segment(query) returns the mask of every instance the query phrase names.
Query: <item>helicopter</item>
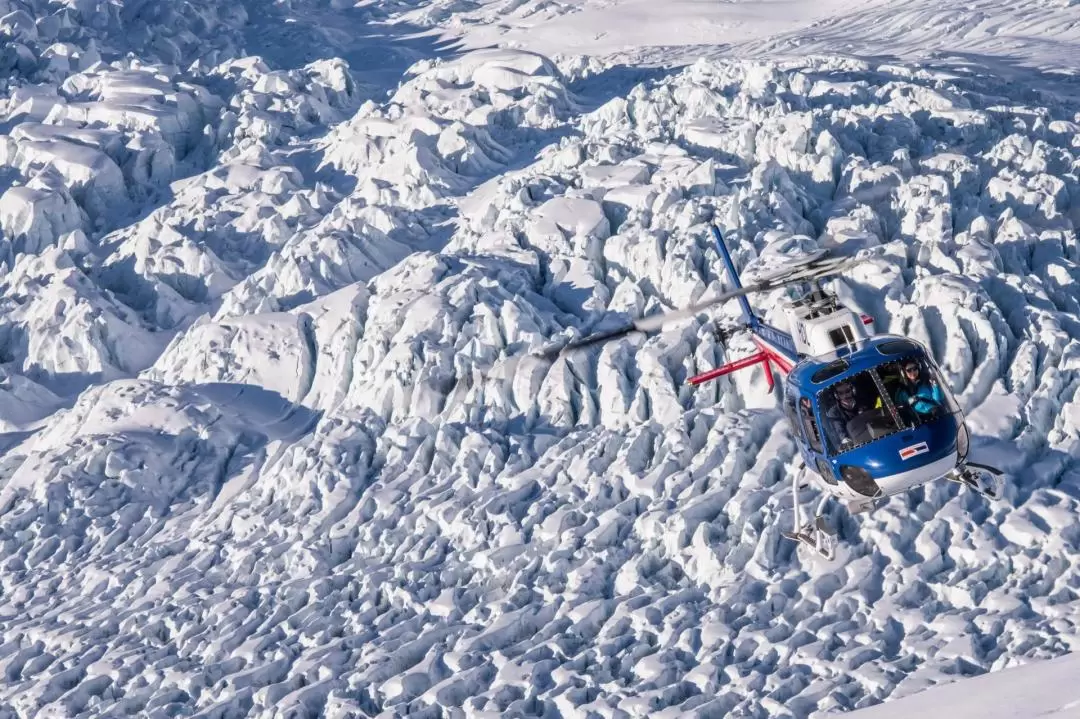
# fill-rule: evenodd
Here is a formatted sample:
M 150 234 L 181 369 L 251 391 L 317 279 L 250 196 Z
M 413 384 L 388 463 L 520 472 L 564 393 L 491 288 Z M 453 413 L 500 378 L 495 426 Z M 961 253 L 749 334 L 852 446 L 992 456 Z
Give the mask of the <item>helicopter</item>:
M 741 304 L 741 323 L 718 334 L 724 343 L 739 331 L 750 331 L 758 351 L 686 380 L 695 386 L 747 368 L 763 364 L 768 388 L 774 393 L 774 368 L 785 376 L 781 400 L 784 414 L 803 461 L 792 479 L 794 518 L 792 530 L 781 531 L 782 536 L 807 547 L 826 560 L 834 560 L 838 534 L 824 513 L 831 500 L 843 503 L 851 515 L 871 511 L 892 497 L 939 480 L 956 482 L 991 500 L 998 498 L 1001 470 L 970 460 L 971 435 L 962 412 L 932 355 L 922 343 L 904 336 L 875 333 L 873 318 L 844 306 L 837 295 L 822 288 L 822 280 L 846 271 L 866 258 L 837 255 L 829 248 L 820 248 L 744 287 L 718 225 L 709 224 L 732 289 L 689 308 L 640 318 L 618 328 L 586 336 L 543 354 L 551 361 L 567 353 L 633 333 L 655 331 L 671 322 L 692 317 L 734 298 Z M 746 296 L 790 286 L 803 288 L 781 306 L 791 331 L 785 332 L 765 322 L 752 308 Z M 807 485 L 799 480 L 803 469 L 822 495 L 812 518 L 805 522 L 798 492 Z

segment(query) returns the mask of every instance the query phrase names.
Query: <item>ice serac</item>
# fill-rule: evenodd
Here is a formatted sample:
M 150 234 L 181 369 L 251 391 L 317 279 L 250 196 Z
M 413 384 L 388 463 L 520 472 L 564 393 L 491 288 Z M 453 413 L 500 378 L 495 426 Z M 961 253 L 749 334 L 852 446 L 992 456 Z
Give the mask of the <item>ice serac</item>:
M 222 383 L 250 385 L 272 391 L 293 402 L 298 402 L 311 384 L 315 358 L 307 338 L 309 318 L 286 313 L 264 313 L 256 315 L 225 318 L 218 322 L 205 322 L 196 324 L 171 344 L 145 376 L 170 385 Z
M 68 253 L 53 247 L 40 255 L 21 255 L 0 282 L 4 312 L 0 324 L 4 362 L 27 377 L 63 393 L 84 387 L 91 383 L 129 375 L 150 365 L 164 343 L 161 336 L 145 325 L 131 309 L 101 289 L 77 267 Z
M 58 396 L 41 385 L 34 382 L 21 375 L 4 373 L 0 380 L 0 433 L 17 433 L 47 417 L 62 405 L 62 401 Z
M 22 176 L 28 186 L 47 184 L 54 194 L 72 197 L 86 218 L 78 225 L 88 231 L 113 228 L 142 201 L 169 183 L 203 141 L 203 131 L 212 115 L 221 108 L 221 100 L 201 86 L 171 78 L 167 68 L 118 69 L 100 65 L 67 76 L 56 94 L 25 93 L 25 98 L 11 97 L 5 115 L 13 127 L 6 141 L 8 161 Z M 15 196 L 37 216 L 54 214 L 52 206 L 33 207 L 44 199 Z M 49 223 L 44 219 L 22 219 L 8 234 Z M 38 245 L 49 240 L 48 227 L 37 229 Z M 63 223 L 73 230 L 74 219 L 65 217 Z
M 47 247 L 56 245 L 60 237 L 69 232 L 82 229 L 86 224 L 86 216 L 62 183 L 57 183 L 51 187 L 45 182 L 36 178 L 27 185 L 11 187 L 0 196 L 0 227 L 9 248 L 7 255 L 40 253 Z
M 63 184 L 68 187 L 92 221 L 100 227 L 107 215 L 125 213 L 130 207 L 122 173 L 116 163 L 101 150 L 55 137 L 44 139 L 26 139 L 18 143 L 14 162 L 16 167 L 29 177 L 33 178 L 43 171 L 54 171 Z
M 530 136 L 519 132 L 523 128 L 546 130 L 561 126 L 574 105 L 560 72 L 549 60 L 534 54 L 510 50 L 473 53 L 452 61 L 420 62 L 411 69 L 413 76 L 401 85 L 384 107 L 366 103 L 354 117 L 337 128 L 327 144 L 323 166 L 340 170 L 354 178 L 368 202 L 397 203 L 410 207 L 429 205 L 448 195 L 461 194 L 477 183 L 504 170 L 514 151 L 507 143 L 529 142 Z
M 262 267 L 233 288 L 225 296 L 219 313 L 286 310 L 355 283 L 369 281 L 408 256 L 416 245 L 423 247 L 429 236 L 425 230 L 412 224 L 413 213 L 368 205 L 361 200 L 346 198 L 311 225 L 285 238 Z M 411 242 L 394 239 L 399 236 Z

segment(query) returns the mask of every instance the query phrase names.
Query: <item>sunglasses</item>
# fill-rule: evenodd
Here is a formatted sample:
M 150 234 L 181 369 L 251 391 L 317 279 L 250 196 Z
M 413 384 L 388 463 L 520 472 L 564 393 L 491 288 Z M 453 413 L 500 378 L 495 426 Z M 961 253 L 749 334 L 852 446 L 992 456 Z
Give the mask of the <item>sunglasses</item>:
M 904 372 L 908 373 L 917 372 L 920 370 L 917 366 L 906 366 L 908 367 L 904 367 Z

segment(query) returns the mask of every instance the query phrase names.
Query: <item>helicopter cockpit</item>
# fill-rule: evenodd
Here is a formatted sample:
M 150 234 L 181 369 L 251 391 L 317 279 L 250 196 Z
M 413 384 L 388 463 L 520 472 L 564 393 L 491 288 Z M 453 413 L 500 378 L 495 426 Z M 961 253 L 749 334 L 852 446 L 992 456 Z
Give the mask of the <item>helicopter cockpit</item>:
M 827 452 L 831 456 L 836 456 L 902 430 L 909 430 L 959 412 L 959 408 L 935 366 L 920 349 L 895 360 L 888 360 L 862 371 L 848 375 L 820 391 L 818 397 Z

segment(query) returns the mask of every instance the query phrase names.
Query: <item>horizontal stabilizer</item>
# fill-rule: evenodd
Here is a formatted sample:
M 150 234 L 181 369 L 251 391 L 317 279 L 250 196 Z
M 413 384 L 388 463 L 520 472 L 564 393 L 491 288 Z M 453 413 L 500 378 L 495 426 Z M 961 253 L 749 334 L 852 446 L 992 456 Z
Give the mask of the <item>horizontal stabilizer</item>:
M 765 365 L 765 372 L 769 390 L 773 390 L 774 382 L 769 356 L 764 352 L 758 352 L 750 356 L 727 363 L 717 368 L 690 378 L 687 382 L 692 385 L 697 385 L 726 375 L 736 371 L 762 363 Z

